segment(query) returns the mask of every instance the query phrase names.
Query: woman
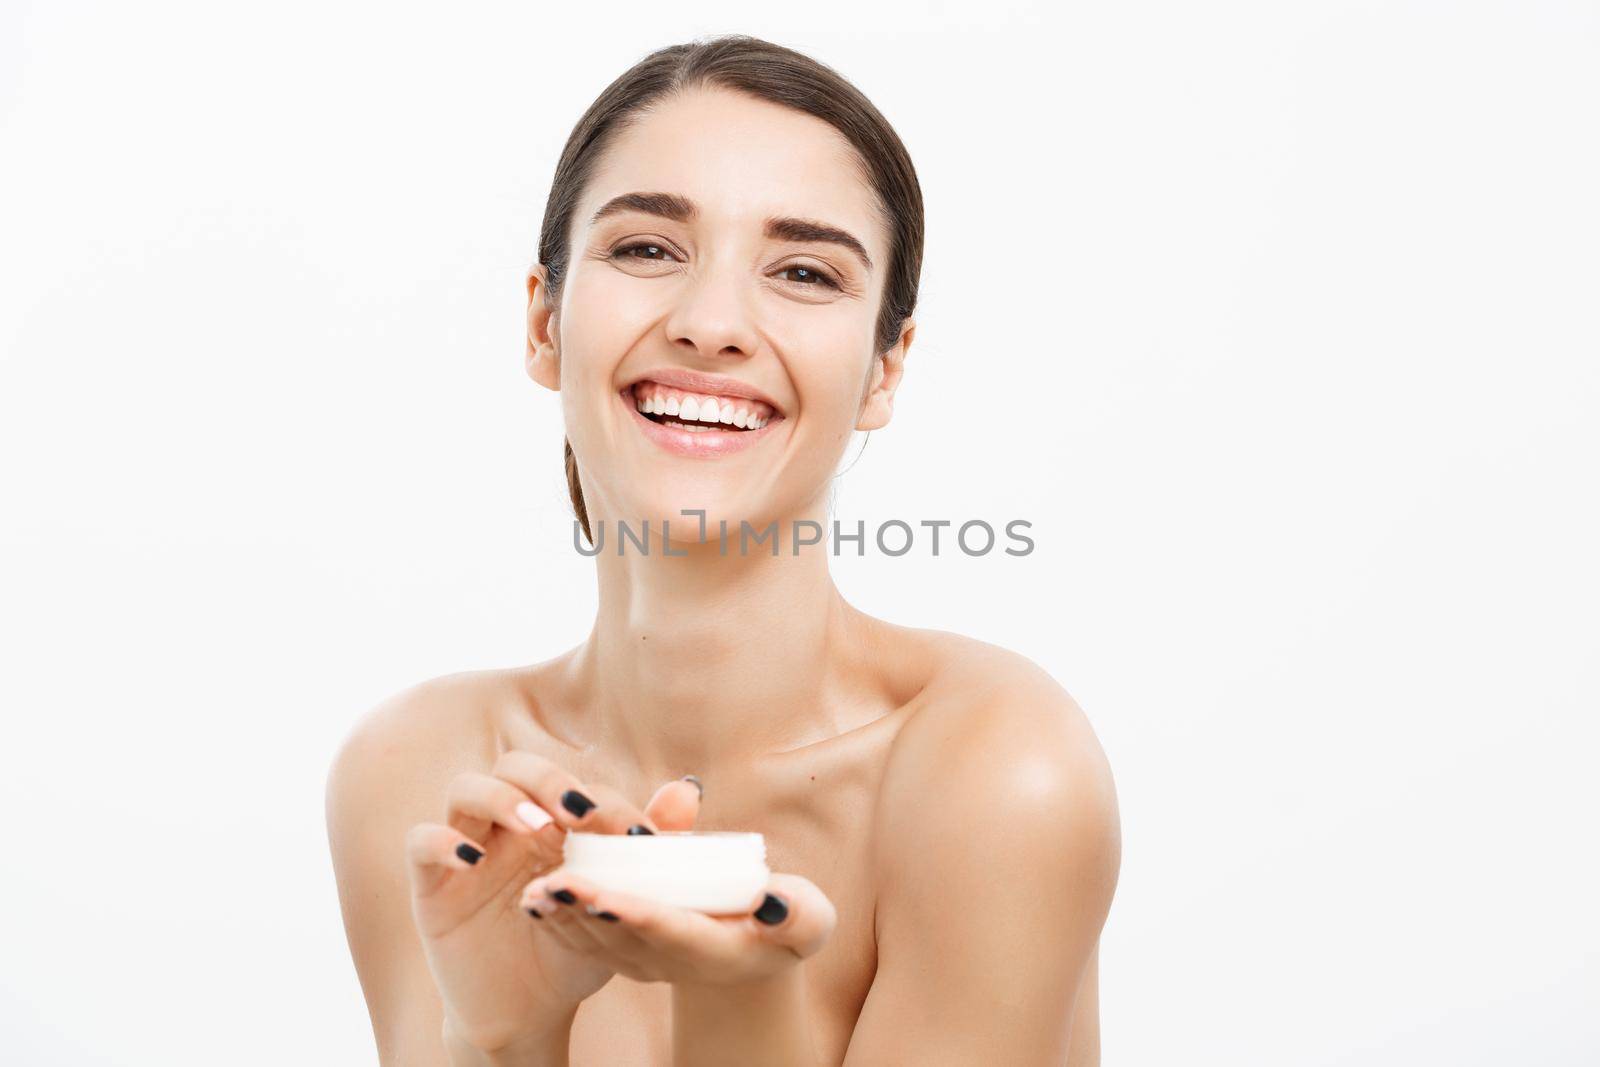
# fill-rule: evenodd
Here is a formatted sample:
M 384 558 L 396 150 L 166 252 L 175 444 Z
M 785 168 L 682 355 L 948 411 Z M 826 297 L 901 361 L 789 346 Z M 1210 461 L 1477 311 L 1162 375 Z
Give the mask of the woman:
M 1097 944 L 1116 882 L 1120 850 L 1114 790 L 1102 752 L 1072 697 L 1029 660 L 981 641 L 876 620 L 847 605 L 830 578 L 826 542 L 791 553 L 796 523 L 827 524 L 827 488 L 852 432 L 886 426 L 912 340 L 923 231 L 921 192 L 905 148 L 877 109 L 832 70 L 785 48 L 737 35 L 658 50 L 608 87 L 576 126 L 558 165 L 528 286 L 527 373 L 562 397 L 568 478 L 578 518 L 598 551 L 599 613 L 585 643 L 532 667 L 445 677 L 401 694 L 365 716 L 340 750 L 328 780 L 329 830 L 349 940 L 384 1065 L 425 1064 L 1083 1064 L 1098 1063 Z M 696 828 L 762 831 L 774 877 L 748 915 L 714 918 L 600 890 L 559 869 L 566 832 L 642 833 Z M 776 521 L 782 546 L 738 550 L 741 524 L 760 533 Z M 658 539 L 666 522 L 672 540 L 616 548 L 619 523 Z

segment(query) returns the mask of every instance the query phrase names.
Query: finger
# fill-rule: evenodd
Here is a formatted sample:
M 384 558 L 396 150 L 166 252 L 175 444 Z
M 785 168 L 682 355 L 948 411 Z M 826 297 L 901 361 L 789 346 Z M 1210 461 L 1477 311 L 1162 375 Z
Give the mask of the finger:
M 602 811 L 596 788 L 582 782 L 568 771 L 542 756 L 522 750 L 509 750 L 500 756 L 493 769 L 493 775 L 519 787 L 542 809 L 553 816 L 558 825 L 568 829 L 589 829 L 610 814 Z
M 553 816 L 535 803 L 529 795 L 520 788 L 502 778 L 474 772 L 456 775 L 447 789 L 447 822 L 463 832 L 481 836 L 492 823 L 519 837 L 528 838 L 554 821 Z
M 602 890 L 596 896 L 595 905 L 618 915 L 619 923 L 637 936 L 648 948 L 688 961 L 729 961 L 741 954 L 747 935 L 737 924 L 699 912 L 612 890 Z
M 592 902 L 596 887 L 586 879 L 570 873 L 561 867 L 532 879 L 522 890 L 521 901 L 523 906 L 534 906 L 546 914 L 563 908 L 565 914 L 572 914 L 574 909 L 581 914 L 585 904 Z
M 573 906 L 574 913 L 581 918 L 584 925 L 612 959 L 614 967 L 622 970 L 630 977 L 640 977 L 639 963 L 652 950 L 634 931 L 621 921 L 620 915 L 612 908 L 603 894 L 590 894 L 588 898 L 580 895 L 578 904 Z
M 592 935 L 598 944 L 600 956 L 614 972 L 640 982 L 659 980 L 661 975 L 650 959 L 656 951 L 614 917 L 605 917 L 614 914 L 596 905 L 581 905 L 582 917 L 580 925 Z
M 557 872 L 534 879 L 524 890 L 522 896 L 524 906 L 533 906 L 545 917 L 551 931 L 572 950 L 587 954 L 603 951 L 603 946 L 585 911 L 585 903 L 568 884 L 574 880 Z
M 612 924 L 619 923 L 620 917 L 598 904 L 601 898 L 609 894 L 591 881 L 580 876 L 562 871 L 557 871 L 533 880 L 524 891 L 524 897 L 550 899 L 556 894 L 566 892 L 566 897 L 554 896 L 554 899 L 565 901 L 572 913 Z M 604 930 L 600 930 L 599 935 L 602 941 L 609 943 Z M 610 892 L 609 896 L 622 896 Z
M 562 905 L 546 896 L 531 900 L 523 899 L 524 910 L 537 914 L 540 929 L 569 950 L 586 954 L 594 950 L 593 940 L 580 929 L 582 925 L 578 917 L 573 915 L 571 907 Z
M 541 918 L 537 920 L 540 931 L 573 953 L 591 955 L 599 949 L 592 936 L 585 932 L 581 918 L 573 915 L 571 907 L 563 907 L 552 901 L 543 901 L 535 907 Z
M 600 939 L 619 961 L 624 973 L 639 980 L 659 980 L 665 976 L 662 957 L 669 948 L 665 939 L 647 940 L 640 931 L 652 924 L 659 928 L 672 922 L 658 913 L 671 907 L 642 897 L 610 889 L 597 889 L 584 905 Z M 719 953 L 733 950 L 735 938 L 720 938 L 725 930 L 705 928 L 697 932 L 687 930 L 669 949 L 675 954 L 681 951 L 677 946 L 691 943 L 693 956 L 674 963 L 692 963 L 704 958 L 720 958 Z
M 421 897 L 432 893 L 454 871 L 469 870 L 486 852 L 481 844 L 452 827 L 426 822 L 413 825 L 406 834 L 405 847 L 408 874 L 414 895 Z
M 547 880 L 550 875 L 541 875 L 528 883 L 519 895 L 519 907 L 532 912 L 542 919 L 549 920 L 546 925 L 552 930 L 560 931 L 572 921 L 571 909 L 568 905 L 577 898 L 559 900 L 551 896 Z M 560 940 L 570 943 L 571 934 L 562 932 Z
M 558 900 L 551 895 L 552 886 L 549 880 L 552 876 L 560 873 L 560 867 L 555 870 L 539 875 L 525 885 L 519 896 L 519 906 L 526 910 L 531 908 L 538 912 L 541 917 L 548 918 L 556 915 L 564 904 L 569 904 L 576 900 Z
M 660 829 L 642 810 L 629 801 L 625 795 L 608 785 L 601 783 L 589 783 L 590 795 L 597 801 L 598 809 L 583 828 L 583 832 L 602 833 L 655 833 Z
M 752 904 L 751 925 L 763 940 L 789 948 L 803 959 L 815 953 L 825 944 L 837 924 L 837 913 L 830 899 L 810 880 L 795 874 L 774 873 L 770 877 L 766 888 Z
M 544 901 L 557 910 L 565 922 L 562 926 L 576 938 L 580 932 L 587 933 L 587 942 L 595 948 L 614 957 L 616 962 L 633 971 L 632 965 L 649 948 L 632 932 L 624 928 L 619 916 L 598 902 L 604 893 L 593 883 L 582 877 L 558 871 L 535 879 L 524 889 L 523 900 Z M 546 905 L 533 904 L 542 911 Z
M 645 813 L 659 829 L 676 831 L 691 830 L 698 818 L 703 791 L 696 781 L 687 777 L 666 783 L 659 788 L 645 806 Z

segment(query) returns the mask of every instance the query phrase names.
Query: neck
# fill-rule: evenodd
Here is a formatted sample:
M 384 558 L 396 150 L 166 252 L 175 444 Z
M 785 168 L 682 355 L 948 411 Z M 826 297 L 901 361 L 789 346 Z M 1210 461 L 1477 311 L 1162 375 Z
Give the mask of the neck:
M 749 762 L 763 755 L 794 749 L 843 732 L 843 677 L 851 650 L 859 648 L 860 616 L 841 597 L 828 570 L 827 539 L 793 554 L 792 526 L 782 522 L 777 556 L 771 554 L 770 542 L 740 555 L 737 535 L 731 532 L 726 554 L 721 554 L 715 530 L 707 544 L 673 542 L 666 556 L 653 526 L 649 556 L 630 543 L 620 556 L 610 529 L 605 548 L 598 556 L 599 610 L 591 634 L 570 660 L 570 679 L 589 724 L 581 731 L 588 745 L 622 758 L 655 781 Z

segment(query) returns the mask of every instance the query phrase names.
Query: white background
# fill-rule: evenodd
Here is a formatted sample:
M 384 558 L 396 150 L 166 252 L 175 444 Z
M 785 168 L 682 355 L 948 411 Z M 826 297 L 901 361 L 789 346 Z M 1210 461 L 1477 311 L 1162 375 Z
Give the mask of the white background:
M 1119 781 L 1126 858 L 1101 953 L 1106 1064 L 1594 1064 L 1600 1057 L 1596 748 L 1600 741 L 1600 515 L 1596 503 L 1600 392 L 1600 7 L 1590 3 L 929 5 L 808 3 L 757 17 L 747 5 L 582 5 L 6 4 L 0 25 L 0 656 L 0 804 L 0 1057 L 13 1064 L 374 1064 L 369 1027 L 343 936 L 323 831 L 323 779 L 332 750 L 358 715 L 390 692 L 439 673 L 543 660 L 581 640 L 593 616 L 593 564 L 572 551 L 555 397 L 522 376 L 523 287 L 556 154 L 593 95 L 648 50 L 712 32 L 747 31 L 806 51 L 853 78 L 896 125 L 917 162 L 930 216 L 920 324 L 896 414 L 838 482 L 840 519 L 1030 519 L 1033 555 L 840 558 L 837 581 L 856 605 L 897 622 L 962 631 L 1024 652 L 1060 678 L 1093 719 Z

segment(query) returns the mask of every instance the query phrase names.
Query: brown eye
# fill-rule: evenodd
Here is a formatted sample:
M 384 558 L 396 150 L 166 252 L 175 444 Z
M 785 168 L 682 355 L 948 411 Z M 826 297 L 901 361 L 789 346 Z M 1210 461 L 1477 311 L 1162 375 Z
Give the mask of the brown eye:
M 797 276 L 795 280 L 797 284 L 814 287 L 818 285 L 834 289 L 842 288 L 831 275 L 814 268 L 800 265 L 794 265 L 781 269 L 779 273 L 793 273 Z
M 612 258 L 628 258 L 650 260 L 657 260 L 657 253 L 666 253 L 665 247 L 657 243 L 645 242 L 638 242 L 617 248 L 611 254 Z M 644 255 L 633 255 L 629 254 L 641 250 L 649 254 Z

